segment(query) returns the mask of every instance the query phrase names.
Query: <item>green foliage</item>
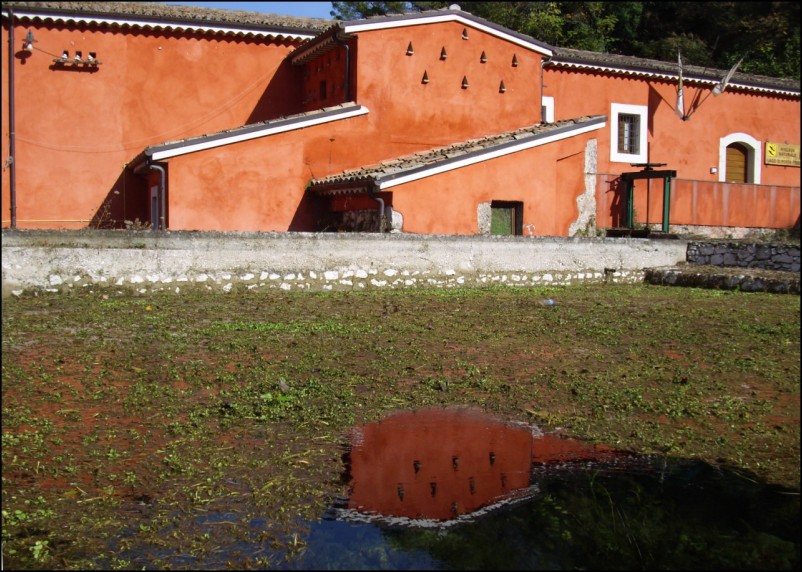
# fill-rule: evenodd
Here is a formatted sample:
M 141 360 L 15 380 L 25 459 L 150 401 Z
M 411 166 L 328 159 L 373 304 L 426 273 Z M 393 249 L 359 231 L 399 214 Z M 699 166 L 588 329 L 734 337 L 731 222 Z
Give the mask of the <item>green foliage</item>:
M 795 2 L 458 2 L 462 10 L 555 46 L 611 53 L 669 61 L 676 61 L 677 50 L 681 50 L 686 64 L 727 70 L 742 57 L 746 56 L 739 72 L 800 79 L 800 4 Z M 332 14 L 339 19 L 354 19 L 375 16 L 446 8 L 454 2 L 333 2 Z
M 315 323 L 306 323 L 294 320 L 286 323 L 271 323 L 267 322 L 263 323 L 243 322 L 224 322 L 218 323 L 212 326 L 211 331 L 254 331 L 268 333 L 314 334 L 319 333 L 343 334 L 351 332 L 356 332 L 363 333 L 367 331 L 364 327 L 356 326 L 350 326 L 331 320 Z
M 396 14 L 404 13 L 412 11 L 414 3 L 406 2 L 345 2 L 333 1 L 331 15 L 340 20 L 347 20 L 365 18 L 373 16 L 381 16 L 395 13 Z

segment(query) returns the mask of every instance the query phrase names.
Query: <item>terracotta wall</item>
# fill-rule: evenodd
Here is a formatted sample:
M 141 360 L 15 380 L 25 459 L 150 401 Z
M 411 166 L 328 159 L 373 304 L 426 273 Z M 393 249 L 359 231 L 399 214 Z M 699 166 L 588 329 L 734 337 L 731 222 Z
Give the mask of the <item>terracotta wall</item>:
M 787 229 L 799 224 L 800 210 L 800 186 L 753 185 L 679 179 L 673 179 L 671 187 L 669 224 L 674 225 L 688 225 Z M 625 199 L 617 175 L 599 175 L 597 189 L 597 225 L 604 228 L 619 227 L 624 225 Z M 656 179 L 647 184 L 646 180 L 635 181 L 635 222 L 639 224 L 660 224 L 663 219 L 663 179 Z
M 800 100 L 767 94 L 746 93 L 728 90 L 719 97 L 711 96 L 709 88 L 701 89 L 685 83 L 685 111 L 691 116 L 684 122 L 675 113 L 677 84 L 666 80 L 628 79 L 605 74 L 573 71 L 569 73 L 546 66 L 544 95 L 555 97 L 555 120 L 595 114 L 611 115 L 611 102 L 648 106 L 648 120 L 649 162 L 667 163 L 666 169 L 676 170 L 679 178 L 718 181 L 718 173 L 711 173 L 711 168 L 719 168 L 720 138 L 735 133 L 744 133 L 761 142 L 773 141 L 800 144 Z M 800 168 L 762 164 L 761 184 L 795 186 L 800 185 Z M 616 174 L 637 169 L 624 162 L 610 162 L 610 122 L 606 135 L 599 138 L 599 172 Z
M 583 166 L 585 145 L 595 132 L 568 139 L 512 154 L 392 188 L 393 192 L 393 208 L 403 216 L 403 232 L 412 233 L 469 235 L 478 234 L 477 208 L 479 204 L 496 200 L 523 202 L 524 236 L 567 236 L 570 225 L 578 216 L 577 197 L 584 192 Z M 566 170 L 559 167 L 563 164 L 567 165 Z
M 291 48 L 289 44 L 247 39 L 210 39 L 157 32 L 133 33 L 63 25 L 56 27 L 28 24 L 15 26 L 15 49 L 30 28 L 37 39 L 31 57 L 15 60 L 17 227 L 22 228 L 81 228 L 98 215 L 107 198 L 121 217 L 143 216 L 140 196 L 135 202 L 127 195 L 144 192 L 140 178 L 123 176 L 124 166 L 147 146 L 229 128 L 299 110 L 298 69 L 289 69 L 282 61 Z M 67 49 L 72 57 L 76 50 L 96 52 L 101 65 L 94 71 L 54 68 L 52 60 Z M 3 114 L 3 157 L 8 157 L 8 28 L 2 30 Z M 9 171 L 3 171 L 2 226 L 9 227 Z
M 356 64 L 357 82 L 357 102 L 370 108 L 376 120 L 377 138 L 372 144 L 383 157 L 396 156 L 534 124 L 540 122 L 540 54 L 468 27 L 468 40 L 461 39 L 465 25 L 453 22 L 363 32 L 359 33 Z M 462 89 L 463 76 L 468 79 L 468 89 Z M 447 59 L 440 60 L 442 47 L 446 49 Z M 411 41 L 414 55 L 405 55 Z M 513 54 L 518 58 L 519 66 L 512 67 Z M 486 64 L 479 61 L 483 51 L 487 56 Z M 500 93 L 499 86 L 504 81 L 506 93 Z M 429 83 L 421 83 L 425 71 Z
M 97 31 L 86 27 L 26 25 L 15 27 L 17 45 L 30 27 L 38 39 L 31 57 L 16 60 L 17 228 L 81 228 L 100 218 L 107 204 L 114 218 L 148 218 L 145 181 L 126 172 L 125 166 L 148 145 L 200 135 L 344 101 L 344 50 L 340 47 L 303 66 L 292 67 L 284 59 L 293 47 L 261 40 L 190 38 L 170 33 Z M 541 55 L 472 28 L 452 22 L 360 32 L 352 44 L 352 99 L 371 110 L 368 115 L 177 157 L 168 161 L 168 227 L 175 230 L 313 231 L 320 206 L 303 193 L 308 180 L 408 154 L 540 122 Z M 745 132 L 758 140 L 799 142 L 799 100 L 731 93 L 704 99 L 694 108 L 695 90 L 685 88 L 690 120 L 682 122 L 673 112 L 677 86 L 667 82 L 611 78 L 602 74 L 545 71 L 545 95 L 554 96 L 556 119 L 610 113 L 610 102 L 649 105 L 650 160 L 667 163 L 683 179 L 716 180 L 709 170 L 719 164 L 719 138 L 734 132 Z M 577 214 L 576 197 L 584 190 L 582 153 L 586 135 L 394 188 L 393 207 L 404 215 L 404 232 L 476 234 L 478 203 L 494 200 L 523 201 L 526 235 L 566 235 Z M 64 49 L 96 52 L 102 64 L 95 72 L 52 69 L 52 58 Z M 610 163 L 609 121 L 605 130 L 593 132 L 598 141 L 598 172 L 614 174 L 633 169 L 626 163 Z M 799 186 L 799 168 L 762 166 L 764 184 Z M 9 170 L 3 171 L 2 226 L 9 226 Z M 3 89 L 3 157 L 8 157 L 8 89 Z M 2 59 L 4 87 L 9 83 L 6 51 Z M 600 206 L 599 223 L 602 227 L 611 208 Z M 678 192 L 676 212 L 679 217 L 686 199 Z M 697 217 L 708 218 L 697 196 Z M 321 79 L 328 83 L 325 98 L 319 91 Z M 3 30 L 2 46 L 7 51 L 7 31 Z M 755 210 L 745 197 L 744 208 Z
M 342 170 L 343 165 L 359 164 L 359 155 L 353 148 L 371 134 L 371 119 L 368 115 L 176 157 L 169 161 L 169 228 L 176 230 L 315 231 L 323 215 L 318 208 L 329 208 L 330 199 L 315 199 L 303 193 L 308 180 Z M 585 191 L 583 171 L 585 144 L 596 132 L 592 132 L 395 187 L 380 195 L 404 217 L 403 233 L 474 235 L 478 233 L 477 207 L 480 203 L 498 200 L 523 202 L 525 234 L 532 236 L 567 235 L 569 226 L 578 216 L 577 197 Z M 376 209 L 375 202 L 339 199 L 333 202 L 338 209 Z
M 369 129 L 367 116 L 361 116 L 202 151 L 176 157 L 169 160 L 168 210 L 171 230 L 299 231 L 314 230 L 316 206 L 305 199 L 305 186 L 310 179 L 341 170 L 342 164 L 355 166 L 352 149 Z
M 443 145 L 539 122 L 539 84 L 534 80 L 541 56 L 470 28 L 468 40 L 462 40 L 463 25 L 448 23 L 360 33 L 352 48 L 355 100 L 369 109 L 369 115 L 174 158 L 169 161 L 168 207 L 171 230 L 309 231 L 317 228 L 318 209 L 326 205 L 326 201 L 314 202 L 303 193 L 309 180 Z M 312 98 L 320 80 L 341 88 L 344 80 L 344 50 L 339 47 L 297 69 L 310 72 L 303 82 L 305 92 Z M 442 205 L 439 192 L 424 191 L 415 206 L 414 224 L 409 232 L 437 232 Z M 502 200 L 509 196 L 532 196 L 531 184 L 523 191 L 519 182 L 511 183 L 508 190 L 498 191 L 506 185 L 483 174 L 486 189 L 476 195 Z M 468 219 L 460 214 L 455 234 L 476 234 L 476 205 L 470 202 Z M 452 192 L 477 170 L 451 176 Z M 429 74 L 430 84 L 420 83 L 424 70 Z M 446 46 L 448 59 L 440 61 L 441 47 Z M 463 76 L 469 77 L 469 89 L 460 87 Z M 506 93 L 499 93 L 500 80 L 505 80 Z M 341 103 L 336 93 L 326 104 Z M 553 206 L 545 200 L 541 207 L 553 212 Z M 413 56 L 405 55 L 410 41 L 413 45 Z M 514 53 L 520 65 L 511 66 Z M 488 62 L 479 62 L 483 50 Z M 547 228 L 562 224 L 551 220 Z M 569 213 L 552 216 L 567 218 Z M 518 179 L 531 178 L 527 173 Z

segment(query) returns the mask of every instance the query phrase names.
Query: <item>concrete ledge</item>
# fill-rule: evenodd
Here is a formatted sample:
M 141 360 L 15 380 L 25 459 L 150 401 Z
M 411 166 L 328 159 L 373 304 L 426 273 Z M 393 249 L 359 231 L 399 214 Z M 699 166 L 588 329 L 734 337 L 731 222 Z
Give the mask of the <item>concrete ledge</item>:
M 687 243 L 679 240 L 667 241 L 624 238 L 555 238 L 329 233 L 229 233 L 113 231 L 4 231 L 2 235 L 2 265 L 3 295 L 43 291 L 55 292 L 112 290 L 145 293 L 161 291 L 177 292 L 191 288 L 222 291 L 270 289 L 318 291 L 381 288 L 488 286 L 498 284 L 522 286 L 561 285 L 587 282 L 642 283 L 646 267 L 677 265 L 685 260 Z

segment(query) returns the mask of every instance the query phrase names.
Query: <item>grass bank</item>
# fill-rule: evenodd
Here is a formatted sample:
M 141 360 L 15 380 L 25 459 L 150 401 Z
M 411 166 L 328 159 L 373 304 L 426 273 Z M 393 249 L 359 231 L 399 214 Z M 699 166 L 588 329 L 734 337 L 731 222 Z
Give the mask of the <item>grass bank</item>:
M 137 296 L 59 295 L 3 299 L 2 306 L 2 492 L 4 565 L 11 568 L 113 568 L 211 565 L 244 568 L 269 566 L 303 548 L 303 520 L 317 518 L 331 498 L 343 492 L 341 455 L 344 432 L 351 426 L 380 419 L 390 412 L 438 404 L 475 405 L 502 418 L 528 422 L 575 437 L 639 452 L 700 459 L 737 468 L 744 476 L 798 489 L 800 480 L 800 298 L 796 296 L 648 286 L 604 286 L 332 293 L 250 293 Z M 237 550 L 243 544 L 265 547 L 245 558 Z

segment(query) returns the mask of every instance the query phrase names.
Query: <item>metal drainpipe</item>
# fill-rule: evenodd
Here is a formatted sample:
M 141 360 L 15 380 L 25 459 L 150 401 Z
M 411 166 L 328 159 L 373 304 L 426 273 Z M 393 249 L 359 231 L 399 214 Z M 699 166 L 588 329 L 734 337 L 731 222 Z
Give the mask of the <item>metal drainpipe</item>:
M 336 32 L 333 37 L 334 41 L 345 48 L 345 101 L 348 102 L 351 100 L 350 85 L 351 81 L 350 60 L 350 47 L 347 42 L 339 38 L 338 34 Z
M 385 232 L 385 204 L 383 199 L 377 196 L 377 191 L 375 185 L 368 186 L 368 196 L 379 203 L 379 232 Z
M 166 208 L 165 190 L 166 182 L 166 173 L 163 167 L 148 162 L 144 162 L 136 167 L 133 172 L 136 174 L 140 174 L 144 168 L 146 168 L 159 171 L 160 175 L 159 196 L 160 200 L 159 227 L 155 230 L 166 230 L 166 224 L 165 220 Z
M 160 171 L 160 187 L 159 191 L 160 197 L 160 230 L 166 231 L 166 199 L 165 195 L 166 179 L 166 173 L 164 168 L 158 165 L 152 164 L 151 163 L 150 168 Z
M 8 10 L 9 20 L 9 126 L 9 179 L 10 186 L 9 190 L 10 206 L 10 225 L 11 229 L 16 229 L 16 179 L 15 156 L 15 122 L 14 75 L 14 28 L 13 11 L 10 7 Z

